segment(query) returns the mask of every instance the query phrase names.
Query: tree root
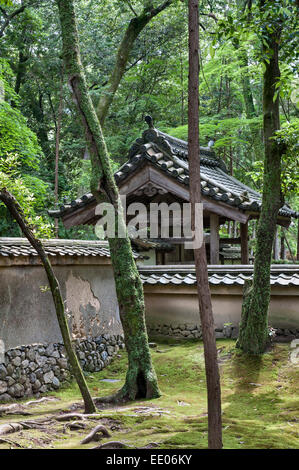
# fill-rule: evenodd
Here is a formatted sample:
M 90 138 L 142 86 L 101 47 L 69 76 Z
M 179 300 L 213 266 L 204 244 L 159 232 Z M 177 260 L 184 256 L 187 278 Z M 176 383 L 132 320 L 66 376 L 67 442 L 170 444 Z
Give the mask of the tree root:
M 106 427 L 102 425 L 98 425 L 79 443 L 82 444 L 86 444 L 94 440 L 99 440 L 99 436 L 96 435 L 100 432 L 106 437 L 111 437 L 111 436 Z
M 66 423 L 64 426 L 63 431 L 65 433 L 67 428 L 69 428 L 71 430 L 81 430 L 86 428 L 87 423 L 83 421 L 74 421 L 70 423 Z
M 16 432 L 21 430 L 24 429 L 23 425 L 20 423 L 8 423 L 0 426 L 0 436 Z
M 93 449 L 114 449 L 131 448 L 136 448 L 133 446 L 131 446 L 119 441 L 111 441 L 92 448 Z
M 8 434 L 13 433 L 26 429 L 33 429 L 40 428 L 53 423 L 53 420 L 49 419 L 50 418 L 46 418 L 44 419 L 34 420 L 22 421 L 18 422 L 6 423 L 2 425 L 0 425 L 0 436 Z
M 24 448 L 23 446 L 16 442 L 12 441 L 8 439 L 0 438 L 0 443 L 7 443 L 7 444 L 15 446 L 19 448 Z
M 29 401 L 23 404 L 13 403 L 8 405 L 0 406 L 0 416 L 5 415 L 24 415 L 24 416 L 33 414 L 26 410 L 27 406 L 28 407 L 45 402 L 58 400 L 57 398 L 53 397 L 43 397 L 43 398 L 36 400 Z
M 74 419 L 83 420 L 88 419 L 97 418 L 101 416 L 100 414 L 91 414 L 73 413 L 66 413 L 68 414 L 58 415 L 53 418 L 57 421 L 69 421 Z
M 43 397 L 37 400 L 32 400 L 25 403 L 24 406 L 34 406 L 34 405 L 46 402 L 53 401 L 58 401 L 61 399 L 54 397 Z

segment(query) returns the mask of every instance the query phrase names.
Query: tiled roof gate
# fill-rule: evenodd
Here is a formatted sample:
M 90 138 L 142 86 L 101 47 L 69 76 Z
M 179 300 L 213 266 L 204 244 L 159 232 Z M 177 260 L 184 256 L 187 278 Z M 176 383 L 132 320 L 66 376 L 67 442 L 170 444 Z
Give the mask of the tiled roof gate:
M 115 174 L 116 183 L 120 186 L 143 165 L 148 162 L 166 175 L 172 178 L 185 187 L 189 187 L 188 147 L 185 141 L 170 136 L 154 128 L 150 128 L 143 132 L 142 138 L 137 139 L 129 151 L 128 160 Z M 260 212 L 262 199 L 260 194 L 248 186 L 239 181 L 228 173 L 224 162 L 215 155 L 214 151 L 207 147 L 200 147 L 201 165 L 201 191 L 204 196 L 246 212 L 256 213 Z M 52 217 L 62 217 L 90 204 L 96 204 L 92 193 L 88 193 L 68 204 L 61 205 L 59 210 L 48 211 Z M 279 210 L 279 216 L 284 218 L 299 217 L 299 213 L 293 210 L 286 204 Z

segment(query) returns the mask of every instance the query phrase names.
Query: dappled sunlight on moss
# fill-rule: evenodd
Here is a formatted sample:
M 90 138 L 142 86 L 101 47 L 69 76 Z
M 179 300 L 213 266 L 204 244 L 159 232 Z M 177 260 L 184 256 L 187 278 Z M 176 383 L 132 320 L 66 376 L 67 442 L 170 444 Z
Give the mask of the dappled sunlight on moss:
M 289 344 L 277 344 L 267 353 L 257 358 L 242 355 L 236 350 L 234 340 L 219 340 L 216 345 L 219 353 L 222 390 L 223 432 L 224 448 L 240 449 L 245 448 L 298 448 L 298 434 L 299 430 L 297 389 L 299 370 L 289 360 Z M 162 394 L 160 398 L 153 400 L 142 399 L 117 406 L 106 407 L 100 411 L 102 419 L 116 420 L 119 425 L 111 431 L 113 440 L 119 440 L 133 446 L 141 447 L 153 442 L 157 443 L 159 448 L 207 448 L 207 413 L 203 348 L 202 341 L 187 341 L 178 343 L 159 343 L 157 348 L 150 350 L 157 373 Z M 120 357 L 116 358 L 106 369 L 97 373 L 87 374 L 87 381 L 93 396 L 109 395 L 117 391 L 124 382 L 127 364 L 126 352 L 121 352 Z M 66 411 L 74 402 L 80 402 L 81 398 L 75 382 L 65 384 L 61 390 L 51 393 L 61 400 L 38 405 L 32 411 L 34 416 L 51 415 L 62 409 Z M 75 431 L 63 433 L 61 423 L 60 428 L 56 426 L 45 438 L 50 445 L 56 448 L 86 448 L 93 447 L 94 443 L 84 446 L 79 444 L 86 431 Z M 30 440 L 30 436 L 38 438 L 44 446 L 42 434 L 34 435 L 29 430 L 24 433 L 30 446 L 34 440 Z M 101 382 L 108 378 L 119 379 L 117 383 Z M 12 436 L 16 442 L 18 432 Z M 1 444 L 0 448 L 7 448 L 7 444 Z M 104 438 L 101 444 L 112 439 Z M 5 421 L 12 421 L 6 416 Z M 17 420 L 23 417 L 13 417 Z

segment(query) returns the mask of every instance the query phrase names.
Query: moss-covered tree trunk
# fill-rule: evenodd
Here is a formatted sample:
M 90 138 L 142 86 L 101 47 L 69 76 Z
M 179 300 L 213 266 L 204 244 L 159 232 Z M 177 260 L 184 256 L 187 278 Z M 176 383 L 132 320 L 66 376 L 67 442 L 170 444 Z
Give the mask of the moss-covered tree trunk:
M 60 18 L 63 44 L 63 56 L 71 90 L 85 129 L 85 135 L 92 163 L 91 189 L 96 198 L 100 203 L 104 200 L 109 202 L 114 206 L 116 214 L 116 233 L 124 233 L 124 238 L 109 238 L 109 244 L 122 325 L 129 362 L 125 385 L 116 395 L 114 399 L 134 399 L 138 397 L 154 398 L 160 395 L 156 376 L 151 359 L 145 322 L 145 308 L 142 284 L 135 262 L 122 214 L 118 218 L 118 213 L 122 211 L 118 190 L 114 178 L 101 127 L 89 95 L 81 60 L 74 4 L 72 0 L 57 0 Z
M 4 189 L 0 190 L 0 199 L 6 206 L 12 216 L 19 226 L 25 236 L 37 252 L 45 269 L 49 283 L 55 307 L 57 317 L 63 341 L 71 367 L 71 370 L 76 380 L 83 398 L 85 407 L 85 413 L 90 414 L 95 412 L 96 408 L 86 383 L 79 361 L 73 348 L 69 329 L 66 317 L 65 310 L 59 283 L 54 273 L 50 262 L 41 242 L 34 235 L 26 219 L 20 206 L 14 197 L 14 196 Z
M 279 113 L 279 98 L 275 99 L 276 84 L 280 75 L 278 54 L 280 31 L 278 26 L 268 37 L 269 48 L 264 45 L 263 54 L 268 59 L 264 61 L 265 70 L 263 80 L 263 121 L 265 154 L 264 163 L 263 189 L 262 206 L 257 231 L 257 242 L 254 266 L 253 281 L 251 285 L 247 285 L 244 293 L 239 336 L 237 344 L 244 352 L 252 354 L 259 354 L 264 352 L 268 341 L 268 311 L 270 299 L 270 277 L 272 249 L 275 234 L 278 211 L 282 205 L 281 188 L 281 159 L 283 150 L 273 138 L 275 131 L 280 128 Z M 267 5 L 266 1 L 261 3 L 262 8 Z

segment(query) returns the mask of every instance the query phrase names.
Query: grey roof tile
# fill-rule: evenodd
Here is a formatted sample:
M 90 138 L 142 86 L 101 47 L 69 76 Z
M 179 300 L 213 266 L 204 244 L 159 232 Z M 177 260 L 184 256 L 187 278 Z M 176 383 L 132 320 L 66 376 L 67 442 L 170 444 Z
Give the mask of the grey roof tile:
M 119 186 L 125 179 L 136 171 L 147 161 L 169 176 L 175 179 L 181 184 L 188 185 L 189 181 L 188 150 L 187 143 L 181 140 L 170 136 L 154 128 L 150 128 L 143 133 L 142 138 L 137 139 L 129 151 L 128 156 L 128 161 L 121 166 L 115 174 L 115 179 Z M 201 169 L 201 190 L 204 195 L 242 209 L 256 212 L 260 211 L 262 199 L 259 193 L 228 174 L 225 164 L 221 159 L 217 158 L 214 152 L 210 148 L 200 147 Z M 94 201 L 93 195 L 89 193 L 63 206 L 57 211 L 48 211 L 51 216 L 60 217 Z M 279 215 L 287 217 L 299 217 L 299 213 L 292 210 L 285 204 L 280 210 Z
M 140 277 L 144 285 L 158 284 L 163 285 L 196 285 L 196 279 L 195 270 L 194 266 L 162 266 L 139 266 Z M 253 276 L 253 265 L 232 265 L 228 266 L 222 265 L 210 267 L 208 269 L 210 285 L 224 285 L 229 286 L 238 285 L 242 286 L 246 280 L 251 280 Z M 272 286 L 294 286 L 299 287 L 299 265 L 272 265 L 270 281 Z
M 48 256 L 85 256 L 83 257 L 92 256 L 110 257 L 108 242 L 102 241 L 74 240 L 52 239 L 48 240 L 43 240 L 43 245 Z M 29 243 L 27 239 L 23 238 L 0 238 L 0 256 L 10 257 L 27 256 L 39 256 L 35 250 Z M 133 252 L 134 257 L 138 259 L 138 253 Z

